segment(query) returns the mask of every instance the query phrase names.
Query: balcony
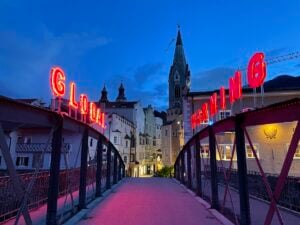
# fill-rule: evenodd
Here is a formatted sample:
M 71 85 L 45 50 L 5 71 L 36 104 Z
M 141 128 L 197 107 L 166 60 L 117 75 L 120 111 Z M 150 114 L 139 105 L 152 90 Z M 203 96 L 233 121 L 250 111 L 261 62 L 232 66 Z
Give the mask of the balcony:
M 46 143 L 33 143 L 29 144 L 23 143 L 18 143 L 16 147 L 16 152 L 19 153 L 38 153 L 44 151 L 45 147 L 46 147 Z M 71 144 L 69 143 L 63 143 L 62 146 L 62 152 L 64 151 L 68 153 L 71 149 Z M 47 147 L 46 152 L 51 152 L 52 148 L 51 143 L 49 143 L 49 145 Z

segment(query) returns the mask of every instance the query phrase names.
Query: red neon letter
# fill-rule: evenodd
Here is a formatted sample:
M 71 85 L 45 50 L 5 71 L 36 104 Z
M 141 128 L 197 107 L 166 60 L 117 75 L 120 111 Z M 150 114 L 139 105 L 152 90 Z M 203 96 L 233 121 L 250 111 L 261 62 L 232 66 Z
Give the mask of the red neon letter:
M 200 125 L 203 121 L 201 120 L 203 119 L 202 116 L 202 111 L 199 109 L 196 113 L 196 125 Z
M 217 110 L 217 93 L 214 93 L 210 98 L 210 115 L 212 118 L 215 114 L 216 116 Z
M 78 107 L 78 103 L 76 101 L 76 86 L 74 82 L 71 82 L 70 85 L 70 93 L 69 106 L 75 109 L 79 108 Z
M 230 103 L 232 104 L 242 96 L 242 86 L 241 73 L 239 70 L 235 72 L 235 76 L 230 78 L 229 81 L 229 91 Z
M 50 72 L 50 85 L 53 95 L 63 97 L 65 94 L 65 84 L 64 82 L 66 78 L 64 72 L 61 68 L 57 67 L 53 67 Z
M 105 115 L 102 111 L 101 113 L 101 109 L 99 107 L 97 110 L 97 122 L 103 129 L 105 126 Z
M 82 115 L 86 115 L 88 112 L 88 98 L 86 94 L 81 94 L 80 97 L 80 110 Z
M 251 88 L 256 88 L 262 85 L 264 82 L 266 75 L 266 64 L 264 61 L 264 54 L 262 53 L 255 53 L 250 60 L 248 66 L 248 73 L 247 75 L 248 79 L 248 83 Z
M 227 109 L 226 108 L 226 102 L 225 93 L 225 89 L 226 88 L 222 87 L 220 89 L 220 108 L 223 110 Z
M 96 106 L 94 102 L 90 102 L 90 115 L 89 115 L 91 123 L 92 122 L 96 122 L 97 120 L 97 110 Z
M 192 129 L 195 129 L 196 125 L 195 120 L 195 114 L 192 114 L 191 119 L 191 125 Z
M 208 117 L 208 103 L 204 103 L 202 106 L 202 116 L 203 122 L 207 122 L 209 118 Z

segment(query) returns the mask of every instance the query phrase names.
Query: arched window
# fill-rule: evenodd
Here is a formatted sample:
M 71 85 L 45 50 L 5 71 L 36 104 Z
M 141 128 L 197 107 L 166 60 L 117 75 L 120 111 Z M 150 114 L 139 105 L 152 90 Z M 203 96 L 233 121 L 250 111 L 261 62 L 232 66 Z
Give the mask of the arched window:
M 179 98 L 180 96 L 180 88 L 181 87 L 177 86 L 175 88 L 175 98 Z

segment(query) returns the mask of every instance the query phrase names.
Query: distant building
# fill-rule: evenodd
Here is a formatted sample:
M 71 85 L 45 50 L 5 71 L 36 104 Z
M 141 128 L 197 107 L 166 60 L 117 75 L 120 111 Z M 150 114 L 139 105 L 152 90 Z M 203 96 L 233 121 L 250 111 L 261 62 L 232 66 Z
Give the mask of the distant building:
M 134 124 L 130 121 L 126 119 L 126 118 L 115 113 L 112 113 L 107 115 L 107 125 L 108 123 L 107 129 L 105 129 L 104 135 L 112 142 L 119 152 L 125 164 L 127 174 L 129 173 L 128 170 L 129 170 L 130 162 L 135 162 L 135 144 L 134 142 L 135 128 Z
M 129 136 L 131 140 L 130 157 L 129 156 L 128 174 L 131 176 L 140 176 L 154 174 L 157 168 L 156 149 L 154 146 L 156 139 L 156 120 L 154 114 L 153 108 L 150 106 L 144 109 L 138 101 L 127 101 L 124 86 L 122 82 L 119 88 L 118 95 L 115 101 L 109 101 L 107 92 L 105 87 L 103 88 L 99 102 L 97 103 L 106 113 L 109 118 L 112 115 L 117 118 L 121 118 L 128 123 L 132 124 L 132 135 L 130 136 L 124 129 L 124 125 L 121 123 L 115 123 L 115 125 L 112 129 L 113 124 L 107 123 L 106 132 L 105 131 L 106 137 L 109 129 L 110 135 L 123 137 L 119 141 L 126 143 L 125 137 Z M 110 140 L 114 143 L 114 137 L 110 136 Z
M 279 174 L 293 133 L 296 125 L 294 121 L 290 123 L 281 123 L 260 125 L 247 128 L 260 161 L 262 163 L 264 171 L 271 174 Z M 210 119 L 210 123 L 212 123 L 238 113 L 259 108 L 283 101 L 295 98 L 299 98 L 300 94 L 300 77 L 281 76 L 264 83 L 264 94 L 258 93 L 254 95 L 253 90 L 248 88 L 243 89 L 243 98 L 232 105 L 227 100 L 226 110 L 220 110 L 217 116 Z M 190 92 L 185 96 L 183 101 L 184 109 L 183 113 L 184 135 L 185 142 L 187 142 L 194 134 L 208 125 L 208 124 L 199 125 L 194 131 L 191 127 L 190 117 L 196 110 L 200 108 L 203 103 L 208 102 L 210 97 L 216 91 L 198 92 Z M 231 158 L 234 136 L 234 132 L 228 132 L 215 135 L 219 146 L 220 154 L 217 154 L 218 166 L 221 166 L 220 161 L 222 159 L 224 167 L 228 167 Z M 253 153 L 246 138 L 246 144 L 247 170 L 259 172 Z M 293 162 L 290 171 L 289 176 L 299 176 L 299 171 L 300 163 L 298 159 L 300 158 L 300 144 L 296 151 Z M 208 139 L 201 140 L 201 158 L 209 158 L 209 148 Z M 233 158 L 233 163 L 232 168 L 237 169 L 236 152 Z M 226 90 L 226 101 L 228 98 L 228 90 Z M 289 82 L 291 85 L 287 85 Z
M 162 132 L 164 138 L 162 140 L 162 158 L 163 164 L 169 166 L 173 165 L 180 150 L 182 149 L 184 141 L 183 130 L 183 121 L 182 117 L 183 107 L 183 99 L 185 95 L 189 92 L 190 88 L 190 79 L 191 74 L 185 56 L 183 47 L 183 43 L 180 30 L 178 31 L 175 50 L 173 62 L 170 69 L 169 76 L 169 107 L 167 111 L 167 122 L 163 125 Z

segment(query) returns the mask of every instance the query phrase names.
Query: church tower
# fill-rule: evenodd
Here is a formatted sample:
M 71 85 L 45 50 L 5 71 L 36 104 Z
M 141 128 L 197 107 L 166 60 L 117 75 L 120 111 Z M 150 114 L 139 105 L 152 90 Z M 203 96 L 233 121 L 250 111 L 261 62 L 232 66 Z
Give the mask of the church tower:
M 119 93 L 117 98 L 116 99 L 117 102 L 124 102 L 128 99 L 125 97 L 125 90 L 123 84 L 122 82 L 119 88 Z
M 101 92 L 101 95 L 100 102 L 104 102 L 104 103 L 108 102 L 107 90 L 106 89 L 105 84 Z
M 178 27 L 178 31 L 174 56 L 173 63 L 171 66 L 169 74 L 169 109 L 178 108 L 181 112 L 182 110 L 182 100 L 183 96 L 189 92 L 190 88 L 190 72 L 188 64 L 187 64 L 184 52 L 182 39 L 180 30 Z

